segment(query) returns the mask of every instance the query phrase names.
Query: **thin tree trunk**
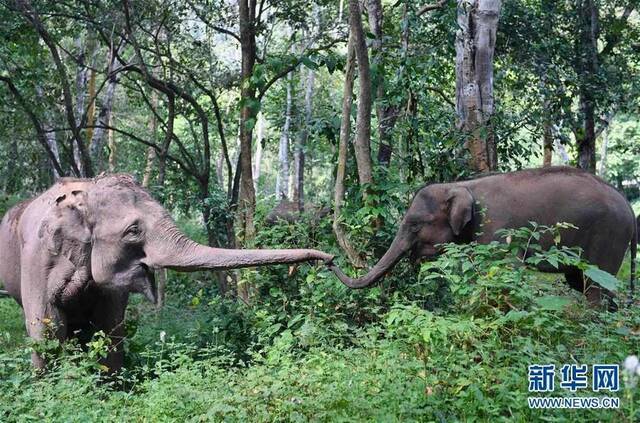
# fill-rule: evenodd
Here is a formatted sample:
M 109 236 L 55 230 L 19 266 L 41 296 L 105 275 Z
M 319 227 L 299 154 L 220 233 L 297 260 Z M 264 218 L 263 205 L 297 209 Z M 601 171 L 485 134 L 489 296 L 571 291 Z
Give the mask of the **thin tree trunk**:
M 604 177 L 606 172 L 607 166 L 608 147 L 609 141 L 609 129 L 607 126 L 602 133 L 603 137 L 602 142 L 601 151 L 600 166 L 599 164 L 598 174 L 600 177 Z
M 543 167 L 547 167 L 551 166 L 552 162 L 553 152 L 553 145 L 554 141 L 553 136 L 551 124 L 545 121 L 543 131 Z
M 306 148 L 309 132 L 309 127 L 311 123 L 314 90 L 315 78 L 315 71 L 308 68 L 305 86 L 304 111 L 304 116 L 300 132 L 294 154 L 294 162 L 295 174 L 293 190 L 293 200 L 297 207 L 298 211 L 303 212 L 305 199 L 304 190 L 304 177 L 306 154 Z
M 360 268 L 364 268 L 366 264 L 355 249 L 350 242 L 346 233 L 340 222 L 341 216 L 341 209 L 345 194 L 345 179 L 347 159 L 351 122 L 351 114 L 353 99 L 353 93 L 355 58 L 355 52 L 353 42 L 353 36 L 350 35 L 347 50 L 347 60 L 345 70 L 345 80 L 343 92 L 342 110 L 338 154 L 338 159 L 334 192 L 334 205 L 333 228 L 337 241 L 347 256 L 352 265 Z
M 569 161 L 569 156 L 564 145 L 560 141 L 559 131 L 559 127 L 554 124 L 551 128 L 554 135 L 553 140 L 554 147 L 554 151 L 556 151 L 562 165 L 566 165 Z
M 257 117 L 256 132 L 256 148 L 254 164 L 254 172 L 253 176 L 254 182 L 254 187 L 257 191 L 258 180 L 261 174 L 262 157 L 263 153 L 264 133 L 264 116 L 262 112 L 259 112 Z
M 87 128 L 87 139 L 92 140 L 94 129 L 94 123 L 96 103 L 95 99 L 96 81 L 96 73 L 95 68 L 89 69 L 88 92 L 88 97 L 91 101 L 87 112 L 87 116 L 86 121 L 89 128 Z
M 156 159 L 156 149 L 152 147 L 147 148 L 146 165 L 143 175 L 142 186 L 148 188 L 150 185 L 152 175 L 153 165 Z M 157 142 L 157 120 L 155 112 L 152 112 L 149 123 L 149 128 L 151 135 L 151 140 L 155 145 Z M 156 90 L 152 90 L 151 99 L 151 106 L 154 110 L 158 110 L 158 94 Z
M 278 171 L 276 181 L 276 187 L 275 191 L 277 199 L 289 199 L 289 177 L 290 173 L 289 168 L 290 127 L 291 123 L 292 95 L 292 80 L 293 72 L 291 72 L 287 75 L 286 82 L 286 93 L 285 116 L 284 124 L 282 130 L 279 144 L 278 161 Z
M 456 35 L 456 109 L 458 117 L 457 127 L 467 136 L 466 145 L 471 154 L 471 166 L 475 171 L 484 172 L 495 170 L 497 166 L 497 155 L 495 135 L 490 120 L 494 110 L 493 87 L 493 59 L 498 21 L 501 7 L 501 0 L 458 0 L 458 15 L 457 20 L 459 29 Z
M 44 138 L 53 157 L 56 163 L 61 163 L 60 158 L 56 133 L 54 130 L 52 119 L 50 111 L 46 111 L 44 117 L 44 121 L 42 124 L 42 128 L 44 132 Z M 51 166 L 52 173 L 54 181 L 58 179 L 62 176 L 53 164 L 53 162 L 50 158 L 49 162 Z M 44 101 L 44 98 L 42 89 L 39 85 L 36 89 L 36 93 L 37 97 L 40 101 Z
M 109 79 L 107 83 L 107 88 L 104 96 L 102 100 L 102 105 L 97 117 L 97 126 L 93 132 L 90 139 L 90 154 L 95 167 L 98 171 L 102 171 L 105 167 L 104 152 L 105 134 L 107 130 L 103 127 L 108 125 L 112 111 L 117 86 L 118 82 L 117 77 L 114 73 L 115 69 L 115 56 L 117 53 L 117 47 L 111 46 L 109 56 L 109 64 L 107 70 L 107 76 Z
M 353 37 L 353 41 L 358 67 L 359 89 L 354 148 L 358 170 L 359 181 L 360 185 L 369 185 L 373 183 L 373 178 L 370 143 L 371 133 L 371 82 L 368 53 L 366 43 L 361 17 L 361 12 L 358 0 L 349 0 L 350 10 L 350 30 Z
M 88 68 L 86 66 L 86 46 L 82 36 L 79 36 L 75 41 L 75 45 L 78 52 L 77 57 L 78 63 L 77 67 L 75 84 L 76 86 L 76 99 L 75 124 L 78 129 L 81 124 L 81 118 L 84 112 L 86 92 Z M 80 150 L 81 146 L 79 144 L 83 141 L 80 141 L 73 144 L 73 149 L 74 159 L 77 164 L 82 177 L 87 177 L 86 172 L 83 165 Z
M 579 45 L 576 50 L 577 56 L 576 60 L 580 79 L 580 107 L 582 122 L 582 126 L 577 132 L 576 140 L 578 157 L 577 158 L 578 167 L 595 173 L 596 167 L 596 133 L 595 129 L 596 101 L 594 95 L 594 89 L 599 66 L 598 61 L 598 8 L 594 0 L 582 0 L 579 4 L 580 29 Z
M 60 160 L 58 146 L 56 137 L 56 133 L 52 127 L 49 123 L 45 123 L 43 126 L 47 143 L 54 156 L 59 164 Z M 52 172 L 54 180 L 58 180 L 61 176 L 53 165 L 52 168 Z
M 115 172 L 116 168 L 117 146 L 114 135 L 113 130 L 109 129 L 107 133 L 109 153 L 108 162 L 108 166 L 109 172 Z M 112 127 L 113 119 L 113 113 L 109 114 L 109 119 L 108 123 L 109 127 Z
M 378 124 L 379 147 L 377 156 L 378 164 L 384 167 L 388 167 L 391 158 L 392 150 L 392 146 L 389 137 L 390 131 L 395 124 L 394 114 L 396 114 L 394 108 L 389 104 L 385 94 L 385 85 L 384 70 L 382 66 L 382 35 L 383 12 L 381 0 L 368 0 L 368 9 L 369 27 L 374 36 L 371 43 L 372 59 L 372 63 L 377 69 L 375 80 L 373 84 L 376 88 L 376 113 Z

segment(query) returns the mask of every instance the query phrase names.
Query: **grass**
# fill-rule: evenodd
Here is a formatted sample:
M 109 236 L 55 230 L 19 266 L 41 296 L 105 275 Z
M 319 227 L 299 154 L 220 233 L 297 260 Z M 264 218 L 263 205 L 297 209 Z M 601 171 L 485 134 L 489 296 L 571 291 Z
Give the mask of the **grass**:
M 640 397 L 636 389 L 637 378 L 623 376 L 620 392 L 608 394 L 622 398 L 618 410 L 531 410 L 527 404 L 528 391 L 527 368 L 529 364 L 568 364 L 621 363 L 628 355 L 640 352 L 640 309 L 637 305 L 612 313 L 591 309 L 582 296 L 571 291 L 554 275 L 540 274 L 515 265 L 518 259 L 507 246 L 456 246 L 417 274 L 399 268 L 381 286 L 365 291 L 349 291 L 320 268 L 300 267 L 292 277 L 286 276 L 287 269 L 278 267 L 245 274 L 261 293 L 250 307 L 219 299 L 205 274 L 184 275 L 170 274 L 167 306 L 159 313 L 136 296 L 128 307 L 126 369 L 116 379 L 106 379 L 98 373 L 94 357 L 104 348 L 98 341 L 83 352 L 70 343 L 65 346 L 44 375 L 35 375 L 29 364 L 29 348 L 19 307 L 10 298 L 0 300 L 0 421 L 257 421 L 421 421 L 510 422 L 639 421 Z M 556 380 L 555 396 L 600 396 L 589 389 L 573 394 L 560 388 Z M 621 290 L 626 291 L 628 260 L 618 276 L 623 280 Z

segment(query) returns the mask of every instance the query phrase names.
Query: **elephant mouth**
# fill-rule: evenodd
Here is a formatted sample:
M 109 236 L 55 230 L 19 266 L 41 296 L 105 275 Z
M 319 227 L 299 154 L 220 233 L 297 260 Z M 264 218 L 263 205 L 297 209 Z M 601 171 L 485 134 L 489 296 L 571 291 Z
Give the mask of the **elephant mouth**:
M 137 292 L 144 295 L 151 303 L 156 304 L 157 302 L 157 290 L 154 270 L 145 263 L 140 263 L 140 267 L 144 276 L 138 280 L 135 284 L 133 291 Z

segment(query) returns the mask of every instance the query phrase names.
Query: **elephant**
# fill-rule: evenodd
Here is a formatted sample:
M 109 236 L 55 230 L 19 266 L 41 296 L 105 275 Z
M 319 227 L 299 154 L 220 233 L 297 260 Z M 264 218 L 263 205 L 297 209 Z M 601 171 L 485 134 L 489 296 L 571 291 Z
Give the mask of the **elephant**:
M 96 332 L 102 330 L 110 337 L 112 348 L 103 362 L 114 373 L 122 367 L 125 311 L 130 293 L 141 293 L 154 303 L 156 299 L 154 269 L 166 268 L 180 271 L 219 270 L 284 263 L 297 263 L 316 260 L 326 262 L 332 259 L 331 255 L 313 249 L 258 249 L 250 250 L 213 248 L 196 243 L 184 235 L 177 227 L 168 212 L 128 175 L 114 174 L 88 179 L 63 178 L 39 196 L 19 204 L 8 211 L 0 224 L 0 277 L 8 293 L 23 307 L 28 335 L 36 341 L 51 336 L 63 341 L 74 336 L 85 342 Z M 34 352 L 31 359 L 35 367 L 44 368 L 46 363 L 42 356 Z
M 476 242 L 485 244 L 498 239 L 497 230 L 504 228 L 516 228 L 528 226 L 530 221 L 549 226 L 561 222 L 571 223 L 579 229 L 561 230 L 561 245 L 583 249 L 583 258 L 603 270 L 615 275 L 620 267 L 628 246 L 631 252 L 631 292 L 634 284 L 637 235 L 636 220 L 631 207 L 623 195 L 604 181 L 591 173 L 571 167 L 558 166 L 505 173 L 491 174 L 464 181 L 426 185 L 417 192 L 401 222 L 395 238 L 383 256 L 365 276 L 355 279 L 348 277 L 332 262 L 328 266 L 346 286 L 353 288 L 367 287 L 379 280 L 407 254 L 416 261 L 432 259 L 441 252 L 442 244 Z M 561 267 L 557 269 L 544 262 L 537 269 L 544 272 L 564 273 L 567 282 L 573 289 L 584 292 L 592 305 L 601 304 L 602 296 L 613 296 L 589 281 L 584 281 L 582 272 L 576 268 Z M 549 248 L 553 241 L 542 236 L 541 243 L 543 248 Z M 612 299 L 610 308 L 617 308 Z
M 299 210 L 296 202 L 283 199 L 268 213 L 265 219 L 265 223 L 268 227 L 277 224 L 280 220 L 290 224 L 298 222 L 301 218 L 303 212 L 310 215 L 312 224 L 317 225 L 320 220 L 331 213 L 331 208 L 326 206 L 323 207 L 315 204 L 309 203 L 304 205 L 304 212 Z

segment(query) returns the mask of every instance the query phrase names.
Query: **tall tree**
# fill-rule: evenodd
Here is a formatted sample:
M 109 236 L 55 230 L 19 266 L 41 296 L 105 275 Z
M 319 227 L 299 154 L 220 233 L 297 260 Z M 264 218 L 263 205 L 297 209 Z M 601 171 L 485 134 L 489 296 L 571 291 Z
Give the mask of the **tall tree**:
M 597 44 L 599 35 L 598 8 L 594 0 L 579 0 L 578 5 L 579 36 L 576 40 L 576 64 L 577 72 L 581 80 L 579 98 L 581 119 L 582 125 L 576 132 L 576 142 L 578 153 L 577 162 L 578 166 L 595 174 L 596 158 L 596 148 L 595 144 L 596 136 L 596 101 L 594 92 L 596 85 L 599 65 Z
M 240 121 L 240 170 L 239 225 L 243 238 L 247 242 L 251 242 L 255 235 L 254 217 L 255 207 L 255 191 L 253 186 L 252 167 L 252 139 L 253 127 L 259 107 L 259 102 L 256 98 L 256 88 L 251 79 L 256 61 L 256 0 L 239 0 L 239 19 L 241 54 L 241 98 Z
M 309 134 L 309 128 L 313 111 L 313 99 L 315 79 L 315 71 L 309 68 L 305 79 L 304 112 L 302 126 L 296 144 L 294 152 L 294 171 L 293 202 L 296 204 L 299 211 L 304 211 L 304 179 L 307 142 Z
M 292 110 L 292 77 L 293 73 L 289 73 L 286 79 L 286 90 L 285 117 L 280 138 L 278 154 L 278 169 L 275 192 L 277 199 L 289 199 L 289 183 L 290 171 L 289 160 L 291 116 Z
M 471 168 L 481 173 L 497 169 L 497 152 L 495 135 L 490 120 L 494 110 L 493 79 L 493 59 L 498 21 L 501 5 L 501 0 L 458 0 L 458 12 L 457 21 L 459 29 L 456 35 L 456 109 L 458 117 L 457 127 L 466 135 L 466 145 L 471 155 Z
M 347 256 L 352 265 L 357 267 L 364 268 L 366 264 L 351 243 L 345 230 L 341 223 L 341 210 L 346 190 L 345 183 L 348 149 L 351 127 L 351 113 L 353 102 L 353 89 L 355 74 L 355 50 L 353 40 L 353 34 L 350 34 L 347 50 L 347 58 L 345 68 L 345 80 L 343 88 L 342 109 L 338 153 L 338 160 L 336 170 L 336 176 L 334 188 L 334 202 L 333 231 L 340 246 Z
M 354 148 L 358 171 L 359 183 L 362 185 L 369 185 L 373 183 L 373 177 L 370 142 L 371 138 L 371 114 L 372 102 L 370 69 L 368 53 L 362 22 L 361 11 L 358 0 L 349 0 L 349 21 L 350 31 L 353 37 L 355 55 L 358 67 L 358 81 L 359 87 L 356 126 L 354 142 Z

